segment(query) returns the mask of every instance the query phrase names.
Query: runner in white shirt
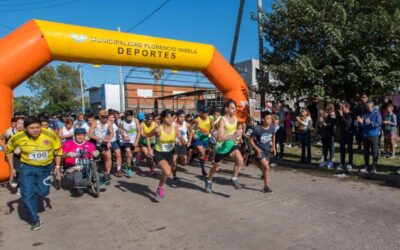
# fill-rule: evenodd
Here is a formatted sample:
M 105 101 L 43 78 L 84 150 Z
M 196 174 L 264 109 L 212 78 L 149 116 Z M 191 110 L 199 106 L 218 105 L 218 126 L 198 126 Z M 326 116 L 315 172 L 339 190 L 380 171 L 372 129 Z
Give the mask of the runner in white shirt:
M 127 171 L 127 175 L 130 176 L 132 175 L 132 162 L 136 154 L 139 150 L 138 144 L 140 136 L 140 128 L 138 119 L 134 118 L 134 114 L 132 110 L 127 110 L 124 114 L 125 118 L 119 126 L 119 131 L 121 135 L 122 139 L 121 144 L 124 149 L 126 153 Z

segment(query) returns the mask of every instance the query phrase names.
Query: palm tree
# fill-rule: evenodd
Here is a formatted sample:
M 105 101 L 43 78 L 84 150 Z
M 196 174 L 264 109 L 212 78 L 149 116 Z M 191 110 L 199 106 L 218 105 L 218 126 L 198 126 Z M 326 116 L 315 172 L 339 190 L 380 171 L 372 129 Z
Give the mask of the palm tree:
M 163 69 L 153 68 L 151 70 L 150 68 L 150 73 L 153 77 L 155 81 L 155 84 L 158 85 L 160 80 L 163 76 L 164 75 L 164 71 Z M 165 96 L 164 95 L 164 86 L 162 82 L 161 84 L 161 97 Z M 164 109 L 165 108 L 164 104 L 164 100 L 161 100 L 161 105 Z

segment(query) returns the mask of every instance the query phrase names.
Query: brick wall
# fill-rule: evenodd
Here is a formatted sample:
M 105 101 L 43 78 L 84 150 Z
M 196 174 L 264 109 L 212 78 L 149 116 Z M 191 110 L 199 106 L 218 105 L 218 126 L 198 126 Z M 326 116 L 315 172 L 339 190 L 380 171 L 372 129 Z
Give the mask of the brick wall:
M 152 112 L 154 107 L 154 96 L 158 97 L 162 97 L 162 88 L 160 85 L 156 85 L 135 83 L 125 83 L 125 98 L 126 108 L 136 110 L 141 109 L 145 112 Z M 158 103 L 159 110 L 166 108 L 177 110 L 185 107 L 185 109 L 191 111 L 195 110 L 196 104 L 196 100 L 204 99 L 201 95 L 200 97 L 194 96 L 187 97 L 183 97 L 174 100 L 170 99 L 166 100 L 159 100 Z M 164 85 L 164 96 L 169 96 L 175 94 L 179 91 L 184 92 L 189 92 L 200 89 L 202 88 L 196 88 L 189 86 L 172 86 Z M 152 90 L 152 97 L 147 97 L 139 96 L 138 90 Z

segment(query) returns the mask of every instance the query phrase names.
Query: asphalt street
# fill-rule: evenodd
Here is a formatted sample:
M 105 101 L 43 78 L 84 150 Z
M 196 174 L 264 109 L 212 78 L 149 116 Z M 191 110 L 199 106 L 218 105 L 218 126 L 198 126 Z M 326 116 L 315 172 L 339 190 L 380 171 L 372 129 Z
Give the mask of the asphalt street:
M 185 249 L 359 249 L 400 249 L 400 188 L 385 186 L 381 183 L 347 178 L 336 178 L 329 174 L 311 170 L 300 171 L 282 167 L 274 168 L 271 175 L 271 184 L 274 194 L 268 195 L 261 192 L 262 184 L 259 170 L 253 166 L 244 169 L 239 179 L 244 186 L 241 190 L 234 190 L 229 181 L 233 164 L 226 163 L 221 172 L 217 174 L 213 186 L 214 193 L 209 194 L 204 192 L 204 183 L 198 167 L 191 166 L 183 168 L 179 174 L 181 181 L 178 188 L 166 187 L 166 198 L 158 203 L 154 194 L 159 180 L 149 176 L 145 167 L 131 178 L 113 178 L 112 184 L 97 199 L 87 194 L 80 197 L 72 197 L 68 191 L 51 189 L 51 193 L 46 200 L 40 202 L 44 211 L 39 214 L 44 223 L 41 230 L 32 232 L 28 223 L 25 209 L 17 194 L 12 194 L 6 187 L 0 188 L 0 249 Z

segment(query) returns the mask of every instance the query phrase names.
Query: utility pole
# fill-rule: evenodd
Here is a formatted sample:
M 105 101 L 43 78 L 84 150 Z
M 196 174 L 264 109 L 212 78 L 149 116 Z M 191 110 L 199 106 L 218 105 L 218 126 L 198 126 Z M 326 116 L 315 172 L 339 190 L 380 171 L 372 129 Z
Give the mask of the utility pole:
M 125 108 L 125 99 L 124 86 L 123 81 L 122 66 L 119 66 L 119 83 L 120 91 L 119 89 L 120 95 L 120 111 L 121 113 L 124 112 Z M 118 26 L 118 31 L 121 32 L 121 28 L 119 27 Z
M 262 69 L 263 63 L 263 58 L 262 60 L 264 50 L 263 48 L 262 21 L 262 0 L 257 0 L 258 14 L 258 19 L 257 17 L 258 23 L 258 31 L 259 51 L 259 71 L 263 70 Z M 260 80 L 258 80 L 258 91 L 260 95 L 260 107 L 262 112 L 265 108 L 265 93 L 264 89 L 260 83 Z M 269 76 L 267 77 L 268 81 L 267 84 L 269 84 Z
M 81 94 L 81 100 L 82 104 L 81 109 L 82 107 L 82 113 L 85 114 L 85 105 L 84 96 L 83 81 L 82 72 L 82 68 L 80 63 L 78 63 L 79 75 L 80 80 Z
M 240 29 L 242 16 L 243 12 L 244 4 L 245 0 L 241 0 L 240 3 L 237 19 L 235 31 L 233 43 L 231 54 L 230 63 L 233 67 L 235 60 L 236 52 Z

